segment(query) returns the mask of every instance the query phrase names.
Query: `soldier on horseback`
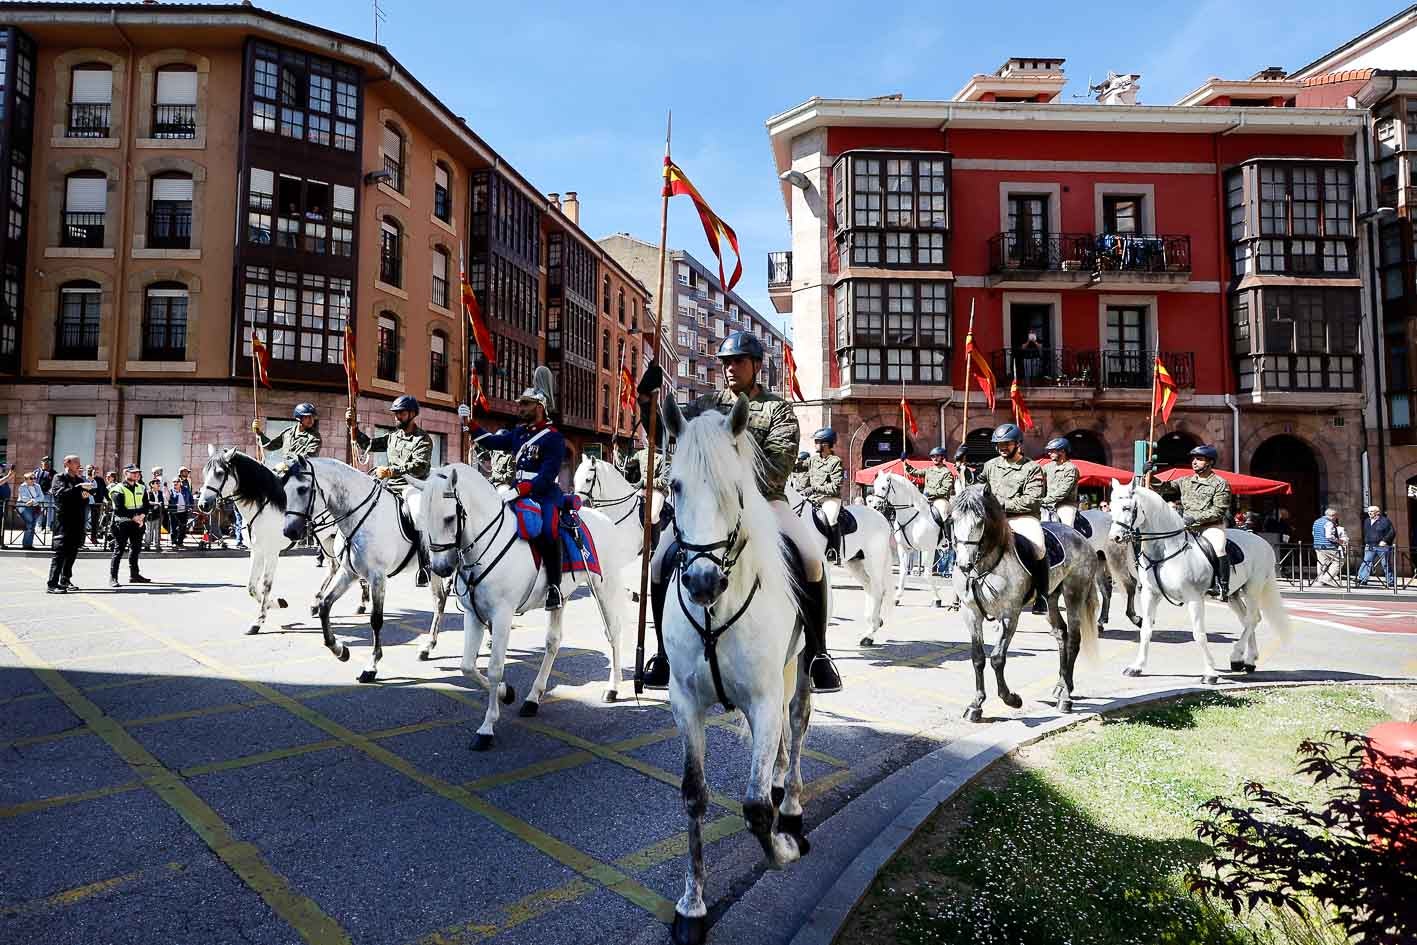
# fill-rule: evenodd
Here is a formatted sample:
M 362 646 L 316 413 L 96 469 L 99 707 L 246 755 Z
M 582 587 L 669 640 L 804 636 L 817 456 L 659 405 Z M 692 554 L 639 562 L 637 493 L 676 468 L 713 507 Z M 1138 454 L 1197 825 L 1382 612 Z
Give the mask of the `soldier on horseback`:
M 1027 458 L 1022 449 L 1023 433 L 1016 424 L 1007 423 L 997 426 L 990 439 L 999 454 L 984 465 L 981 475 L 985 487 L 1003 507 L 1012 531 L 1026 539 L 1033 554 L 1023 563 L 1034 580 L 1034 613 L 1045 613 L 1048 588 L 1048 570 L 1042 525 L 1039 516 L 1046 489 L 1045 475 L 1037 463 Z
M 798 453 L 797 460 L 793 468 L 793 472 L 789 478 L 789 484 L 800 494 L 805 495 L 807 487 L 811 456 L 808 451 L 803 450 Z
M 433 445 L 431 436 L 416 423 L 421 406 L 411 395 L 402 395 L 393 401 L 389 408 L 396 422 L 395 430 L 371 437 L 358 429 L 354 409 L 346 409 L 346 420 L 351 436 L 361 450 L 386 453 L 386 464 L 375 468 L 372 473 L 391 492 L 402 499 L 407 488 L 409 478 L 425 479 L 430 471 Z M 419 567 L 417 577 L 417 586 L 426 587 L 428 583 L 427 555 L 422 543 L 418 542 Z
M 924 471 L 923 494 L 930 503 L 937 522 L 943 527 L 947 527 L 949 521 L 950 501 L 954 493 L 955 485 L 954 477 L 946 463 L 946 450 L 941 446 L 936 446 L 928 453 L 933 465 Z
M 654 458 L 652 475 L 654 487 L 650 512 L 650 520 L 656 523 L 660 521 L 662 511 L 668 495 L 669 483 L 670 458 L 665 451 L 656 451 Z M 631 484 L 643 484 L 645 472 L 650 466 L 649 451 L 647 446 L 641 446 L 626 463 L 622 473 Z
M 726 415 L 733 409 L 740 394 L 749 398 L 748 431 L 753 435 L 765 460 L 759 488 L 777 515 L 779 531 L 792 544 L 803 564 L 805 585 L 799 605 L 802 618 L 813 691 L 828 692 L 840 690 L 842 681 L 826 648 L 829 585 L 824 562 L 813 549 L 814 543 L 805 531 L 806 525 L 785 502 L 785 485 L 793 467 L 800 432 L 791 405 L 758 384 L 757 377 L 765 355 L 761 342 L 749 332 L 735 331 L 724 340 L 717 351 L 727 385 L 718 393 L 703 396 L 682 411 L 687 420 L 709 409 Z M 672 543 L 672 535 L 660 541 L 652 565 L 651 592 L 659 650 L 644 669 L 644 685 L 653 688 L 666 688 L 669 682 L 669 667 L 663 644 L 663 614 L 669 579 L 664 560 Z M 658 378 L 642 386 L 642 394 L 651 394 L 658 386 Z
M 293 414 L 296 423 L 270 439 L 263 434 L 263 426 L 259 419 L 253 419 L 251 428 L 262 448 L 268 451 L 281 451 L 284 457 L 284 463 L 288 465 L 298 459 L 319 455 L 322 445 L 322 436 L 318 427 L 318 412 L 314 403 L 302 402 L 294 407 Z
M 537 544 L 545 571 L 547 592 L 545 607 L 547 611 L 560 610 L 563 602 L 560 587 L 562 575 L 562 560 L 558 519 L 562 508 L 563 494 L 558 478 L 566 450 L 564 437 L 550 421 L 549 414 L 554 408 L 554 394 L 550 371 L 539 366 L 533 376 L 533 385 L 524 390 L 517 400 L 519 424 L 511 429 L 490 433 L 472 420 L 467 405 L 459 405 L 459 411 L 475 444 L 481 448 L 503 452 L 512 456 L 517 496 L 535 501 L 541 510 L 542 525 Z
M 1042 505 L 1050 521 L 1055 520 L 1074 528 L 1077 514 L 1079 470 L 1070 460 L 1070 443 L 1065 437 L 1057 437 L 1046 443 L 1046 450 L 1052 462 L 1045 468 L 1046 490 Z
M 1228 557 L 1225 527 L 1229 518 L 1232 495 L 1229 483 L 1213 470 L 1219 453 L 1212 445 L 1200 445 L 1190 452 L 1193 475 L 1176 481 L 1180 494 L 1181 510 L 1185 526 L 1193 532 L 1198 531 L 1214 552 L 1215 585 L 1220 599 L 1225 601 L 1229 596 L 1230 561 Z
M 841 562 L 842 536 L 838 522 L 841 509 L 841 493 L 844 482 L 844 467 L 841 459 L 833 453 L 837 437 L 835 431 L 828 426 L 816 431 L 813 438 L 817 449 L 817 455 L 809 459 L 806 486 L 802 493 L 820 510 L 828 528 L 827 559 L 834 564 Z

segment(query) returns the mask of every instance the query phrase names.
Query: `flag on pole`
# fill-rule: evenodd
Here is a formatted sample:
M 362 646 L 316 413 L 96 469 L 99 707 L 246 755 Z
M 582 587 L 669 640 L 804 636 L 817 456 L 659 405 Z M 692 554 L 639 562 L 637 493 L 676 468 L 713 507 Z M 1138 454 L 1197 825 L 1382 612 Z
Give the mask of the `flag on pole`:
M 633 409 L 635 401 L 635 384 L 628 366 L 622 363 L 619 372 L 619 399 L 621 407 L 627 410 Z
M 351 317 L 346 324 L 344 334 L 343 364 L 347 379 L 348 396 L 351 402 L 357 399 L 360 389 L 357 374 L 355 336 Z
M 486 413 L 491 413 L 491 405 L 482 388 L 480 379 L 474 371 L 471 376 L 472 389 L 474 393 L 474 404 Z
M 806 402 L 797 376 L 797 368 L 791 344 L 783 343 L 784 390 L 790 397 L 802 402 Z
M 995 394 L 996 380 L 992 370 L 987 361 L 974 347 L 972 332 L 966 336 L 965 353 L 967 377 L 966 382 L 966 396 L 971 382 L 976 380 L 985 396 L 987 404 L 991 411 L 995 409 Z
M 1155 379 L 1153 397 L 1152 414 L 1160 416 L 1163 423 L 1167 423 L 1178 396 L 1178 387 L 1174 379 L 1158 356 L 1155 360 Z
M 1031 431 L 1035 429 L 1035 424 L 1027 407 L 1016 379 L 1011 382 L 1010 398 L 1016 423 L 1023 431 Z
M 496 354 L 492 335 L 481 311 L 475 293 L 470 285 L 462 259 L 460 257 L 460 288 L 463 307 L 475 342 L 489 364 L 496 364 Z
M 684 173 L 666 154 L 664 161 L 664 196 L 684 195 L 690 197 L 698 212 L 705 231 L 707 241 L 718 260 L 720 283 L 726 291 L 731 291 L 742 276 L 742 264 L 738 241 L 735 231 L 713 211 Z M 720 236 L 727 240 L 735 254 L 736 264 L 731 278 L 725 279 L 723 265 L 723 253 L 720 243 Z
M 900 403 L 903 418 L 903 422 L 913 437 L 919 435 L 919 430 L 911 409 L 906 399 L 903 396 Z
M 258 336 L 256 331 L 253 327 L 251 335 L 251 345 L 253 361 L 257 372 L 257 378 L 262 386 L 270 388 L 269 373 L 270 354 L 268 349 Z

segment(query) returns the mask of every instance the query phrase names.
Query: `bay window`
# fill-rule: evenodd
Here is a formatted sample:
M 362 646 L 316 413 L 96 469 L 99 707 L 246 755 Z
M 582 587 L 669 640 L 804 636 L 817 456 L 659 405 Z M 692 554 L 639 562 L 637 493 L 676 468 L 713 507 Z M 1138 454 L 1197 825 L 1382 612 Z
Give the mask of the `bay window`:
M 939 269 L 947 266 L 949 215 L 949 156 L 940 152 L 850 152 L 836 160 L 832 176 L 833 226 L 840 268 L 856 267 L 919 268 Z

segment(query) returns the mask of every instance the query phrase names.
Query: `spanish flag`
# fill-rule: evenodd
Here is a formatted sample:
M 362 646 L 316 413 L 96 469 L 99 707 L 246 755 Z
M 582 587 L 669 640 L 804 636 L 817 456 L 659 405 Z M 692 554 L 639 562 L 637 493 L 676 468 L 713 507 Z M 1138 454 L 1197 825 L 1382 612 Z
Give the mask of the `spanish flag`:
M 911 409 L 906 399 L 902 397 L 900 403 L 902 414 L 903 422 L 912 436 L 919 436 L 919 430 Z
M 664 162 L 664 196 L 686 195 L 693 201 L 703 224 L 707 241 L 718 260 L 719 265 L 720 283 L 726 291 L 731 291 L 742 276 L 741 254 L 736 234 L 730 226 L 715 214 L 681 169 L 666 155 Z M 730 279 L 724 279 L 723 252 L 720 245 L 720 236 L 724 237 L 735 252 L 736 266 Z
M 496 364 L 496 356 L 493 338 L 482 313 L 475 294 L 468 280 L 462 259 L 460 257 L 460 280 L 462 304 L 475 342 L 489 364 Z
M 491 405 L 482 388 L 480 379 L 475 372 L 471 376 L 472 389 L 474 392 L 474 404 L 486 413 L 491 413 Z
M 1169 417 L 1178 398 L 1178 387 L 1174 379 L 1158 356 L 1155 360 L 1155 378 L 1153 394 L 1152 414 L 1160 416 L 1163 424 L 1169 421 Z
M 1027 407 L 1016 379 L 1011 384 L 1010 396 L 1016 423 L 1023 431 L 1031 431 L 1035 429 L 1035 424 Z
M 981 390 L 985 395 L 988 406 L 992 412 L 995 408 L 996 401 L 995 394 L 996 380 L 992 370 L 987 361 L 975 348 L 972 333 L 967 334 L 965 346 L 966 373 L 966 397 L 971 381 L 977 380 Z
M 262 341 L 253 327 L 251 334 L 251 346 L 253 363 L 260 384 L 270 389 L 269 373 L 270 353 L 266 345 Z
M 805 402 L 805 398 L 797 377 L 797 368 L 791 344 L 784 343 L 783 350 L 784 388 L 787 393 L 798 401 Z
M 627 410 L 633 409 L 635 400 L 635 383 L 628 367 L 622 362 L 619 373 L 619 398 L 621 407 Z
M 352 404 L 357 398 L 360 390 L 357 374 L 355 334 L 353 327 L 352 312 L 351 317 L 347 320 L 344 337 L 343 363 L 347 379 L 348 398 Z

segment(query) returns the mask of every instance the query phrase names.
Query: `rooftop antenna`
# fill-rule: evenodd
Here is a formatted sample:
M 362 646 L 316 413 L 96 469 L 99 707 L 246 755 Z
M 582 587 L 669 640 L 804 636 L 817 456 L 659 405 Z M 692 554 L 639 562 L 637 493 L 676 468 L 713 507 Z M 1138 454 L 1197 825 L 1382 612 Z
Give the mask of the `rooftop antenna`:
M 374 42 L 377 46 L 379 39 L 380 23 L 387 20 L 386 14 L 380 4 L 380 0 L 371 0 L 373 17 Z
M 1082 93 L 1075 92 L 1070 94 L 1070 98 L 1079 100 L 1092 98 L 1096 91 L 1091 80 L 1090 72 L 1087 81 L 1087 91 Z

